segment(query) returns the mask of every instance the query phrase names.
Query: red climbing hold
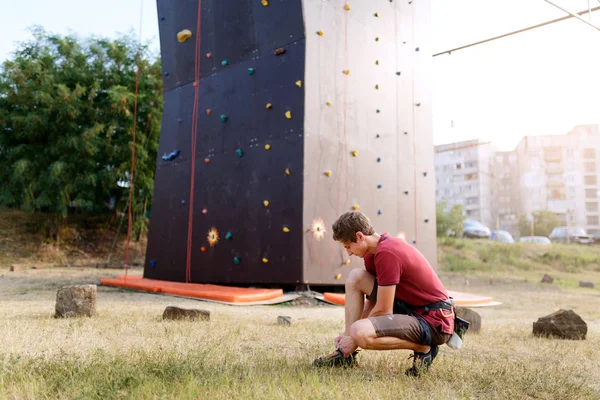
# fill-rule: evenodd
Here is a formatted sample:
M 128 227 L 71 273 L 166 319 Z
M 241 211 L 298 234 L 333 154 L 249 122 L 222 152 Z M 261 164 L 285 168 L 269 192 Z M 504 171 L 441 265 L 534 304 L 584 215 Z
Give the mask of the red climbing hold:
M 205 158 L 204 160 L 206 164 L 207 162 L 207 165 L 210 161 L 210 159 L 209 158 Z
M 278 56 L 283 54 L 287 51 L 283 48 L 279 48 L 274 51 L 274 55 Z
M 210 51 L 209 53 L 206 53 L 206 58 L 210 59 L 212 55 L 211 55 Z
M 209 109 L 207 109 L 206 112 L 207 115 L 210 115 L 211 114 L 211 110 Z

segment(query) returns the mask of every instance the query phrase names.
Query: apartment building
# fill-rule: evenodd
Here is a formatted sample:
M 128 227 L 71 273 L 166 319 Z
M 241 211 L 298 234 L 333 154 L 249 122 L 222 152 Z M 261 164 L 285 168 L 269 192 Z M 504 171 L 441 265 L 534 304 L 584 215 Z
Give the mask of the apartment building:
M 491 170 L 492 174 L 491 178 L 491 201 L 489 205 L 492 215 L 493 223 L 490 229 L 498 229 L 507 231 L 514 235 L 518 235 L 518 227 L 520 196 L 519 181 L 519 160 L 515 151 L 509 151 L 505 152 L 496 152 L 491 159 Z
M 599 209 L 598 203 L 599 193 L 598 176 L 600 172 L 600 161 L 597 156 L 600 148 L 600 132 L 599 125 L 579 125 L 566 135 L 552 136 L 527 136 L 520 141 L 515 150 L 519 167 L 519 197 L 517 201 L 519 205 L 519 213 L 528 214 L 536 210 L 549 210 L 559 216 L 563 225 L 582 227 L 590 233 L 600 232 Z
M 492 187 L 491 158 L 496 151 L 491 143 L 478 140 L 471 140 L 449 144 L 435 146 L 436 199 L 436 204 L 445 200 L 447 209 L 456 204 L 462 204 L 465 211 L 466 217 L 480 221 L 488 226 L 492 227 L 494 223 L 491 208 Z

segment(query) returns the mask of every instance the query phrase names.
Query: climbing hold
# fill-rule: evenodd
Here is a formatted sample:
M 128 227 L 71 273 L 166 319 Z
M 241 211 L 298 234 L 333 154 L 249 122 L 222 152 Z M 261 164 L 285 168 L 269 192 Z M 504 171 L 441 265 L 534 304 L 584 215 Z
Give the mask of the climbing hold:
M 206 53 L 206 58 L 209 59 L 213 56 L 212 55 L 209 51 L 209 53 Z
M 274 51 L 274 55 L 278 56 L 283 54 L 287 51 L 283 48 L 279 48 Z
M 204 161 L 206 164 L 210 163 L 210 159 L 209 158 L 205 158 Z
M 380 65 L 380 61 L 378 60 L 376 60 L 375 64 L 378 65 Z
M 418 47 L 414 50 L 419 51 L 419 47 Z
M 220 116 L 220 118 L 223 123 L 227 121 L 228 120 L 228 116 L 224 114 Z
M 268 207 L 269 205 L 270 204 L 268 200 L 264 200 L 263 203 L 265 207 Z
M 375 87 L 376 90 L 379 90 L 379 84 L 376 84 Z
M 220 63 L 224 66 L 228 65 L 228 61 L 229 60 L 225 59 Z
M 378 42 L 379 41 L 379 37 L 376 37 L 375 40 L 376 41 Z
M 402 74 L 400 73 L 402 72 L 398 71 L 397 70 L 396 75 L 400 76 Z
M 180 153 L 180 150 L 176 150 L 167 155 L 163 155 L 162 158 L 163 161 L 171 161 L 176 158 L 177 158 Z
M 265 257 L 263 257 L 262 260 L 262 262 L 266 264 L 267 263 L 270 261 Z
M 270 144 L 267 144 L 264 146 L 265 150 L 270 150 L 271 147 Z
M 378 109 L 377 108 L 376 113 L 380 113 L 380 109 Z
M 377 160 L 377 162 L 381 162 L 382 158 L 381 160 L 381 157 L 378 157 Z
M 427 172 L 423 172 L 423 176 L 426 177 L 427 176 Z
M 344 74 L 348 75 L 350 72 L 350 70 L 348 69 L 346 69 L 342 71 Z
M 226 240 L 228 240 L 232 239 L 232 235 L 233 236 L 231 232 L 227 232 L 226 236 L 225 237 Z
M 241 261 L 238 257 L 234 257 L 233 260 L 234 264 L 239 265 Z
M 198 82 L 194 81 L 196 82 L 193 82 L 193 87 L 197 87 L 198 86 Z
M 291 170 L 288 168 L 285 169 L 285 174 L 288 175 L 290 175 L 291 174 Z
M 152 268 L 155 268 L 156 266 L 156 261 L 152 260 L 151 259 L 149 263 Z
M 350 261 L 352 260 L 348 259 L 346 261 L 345 259 L 345 264 L 348 265 L 352 262 Z
M 416 103 L 416 106 L 419 107 L 420 107 L 421 103 Z
M 376 138 L 380 138 L 380 134 L 376 134 Z
M 320 30 L 316 32 L 319 36 L 323 36 L 323 32 L 324 31 Z
M 406 131 L 403 133 L 406 135 L 409 133 Z
M 331 106 L 333 104 L 329 101 L 327 101 L 326 104 L 327 106 Z
M 255 73 L 255 69 L 253 68 L 248 68 L 247 72 L 248 72 L 249 75 L 253 75 Z
M 261 4 L 266 7 L 266 6 L 270 5 L 269 4 L 268 0 L 261 0 Z
M 324 174 L 329 177 L 333 174 L 332 173 L 331 171 L 325 171 Z
M 303 81 L 299 80 L 295 82 L 296 86 L 298 86 L 300 89 L 302 86 L 302 82 Z
M 160 18 L 161 21 L 164 21 L 165 19 L 164 15 L 163 17 L 162 15 Z
M 353 156 L 356 157 L 357 157 L 358 153 L 358 150 L 353 150 L 352 153 Z
M 200 248 L 201 252 L 205 252 L 206 250 L 207 249 L 203 246 Z
M 416 240 L 413 240 L 413 244 L 416 244 L 417 243 Z
M 407 191 L 406 189 L 404 192 L 405 195 L 408 195 L 409 193 L 408 189 Z
M 377 186 L 378 189 L 381 189 L 382 187 L 381 183 L 380 185 L 379 183 Z
M 169 72 L 165 72 L 164 75 L 165 76 L 169 76 Z
M 337 280 L 341 279 L 342 275 L 341 274 L 337 274 L 336 276 L 335 274 L 335 279 Z
M 182 123 L 184 121 L 181 119 L 182 118 L 178 119 L 178 123 Z
M 205 207 L 202 211 L 203 214 L 207 214 L 207 212 L 208 212 L 206 208 Z
M 210 109 L 206 109 L 206 114 L 209 115 L 211 114 L 211 110 Z
M 423 220 L 425 221 L 423 222 L 428 223 L 429 221 L 429 219 L 427 218 Z
M 237 149 L 236 152 L 236 153 L 238 157 L 242 157 L 244 153 L 243 152 L 241 149 Z
M 382 214 L 382 210 L 378 210 L 378 215 L 381 215 Z
M 188 29 L 184 29 L 177 34 L 177 40 L 180 42 L 184 42 L 188 39 L 192 37 L 192 32 L 189 30 Z
M 356 204 L 352 207 L 354 211 L 355 209 L 355 211 L 359 209 L 361 207 L 357 204 Z
M 345 4 L 344 8 L 347 12 L 348 11 L 351 9 L 349 5 L 350 4 Z
M 285 115 L 287 119 L 291 119 L 292 118 L 291 111 L 286 111 Z
M 283 232 L 288 233 L 290 232 L 290 229 L 286 226 L 283 227 Z
M 185 204 L 185 200 L 181 200 L 181 203 L 182 205 Z
M 271 109 L 272 108 L 272 104 L 271 103 L 267 103 L 265 107 L 267 109 Z
M 379 13 L 377 11 L 374 15 L 375 17 L 379 17 Z

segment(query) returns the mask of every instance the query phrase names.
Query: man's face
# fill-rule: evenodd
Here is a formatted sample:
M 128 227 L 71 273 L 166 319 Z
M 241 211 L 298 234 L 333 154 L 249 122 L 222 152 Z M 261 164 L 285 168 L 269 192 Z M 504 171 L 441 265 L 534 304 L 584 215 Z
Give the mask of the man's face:
M 365 238 L 363 234 L 359 232 L 357 235 L 356 242 L 342 242 L 343 245 L 347 252 L 348 256 L 354 255 L 358 257 L 363 258 L 367 252 L 368 248 Z

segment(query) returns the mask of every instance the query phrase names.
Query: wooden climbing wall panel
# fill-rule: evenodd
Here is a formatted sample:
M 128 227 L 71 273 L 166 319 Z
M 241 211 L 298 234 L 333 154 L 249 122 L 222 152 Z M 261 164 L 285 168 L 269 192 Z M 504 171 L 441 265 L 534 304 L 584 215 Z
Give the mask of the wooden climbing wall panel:
M 239 284 L 343 284 L 350 269 L 363 266 L 360 259 L 348 263 L 342 247 L 331 239 L 331 226 L 337 216 L 355 206 L 369 216 L 378 232 L 403 233 L 435 264 L 435 220 L 433 158 L 428 33 L 429 1 L 403 2 L 384 0 L 348 2 L 315 0 L 184 0 L 177 2 L 157 0 L 165 98 L 144 278 L 185 282 Z M 185 29 L 192 33 L 186 40 L 177 40 Z

